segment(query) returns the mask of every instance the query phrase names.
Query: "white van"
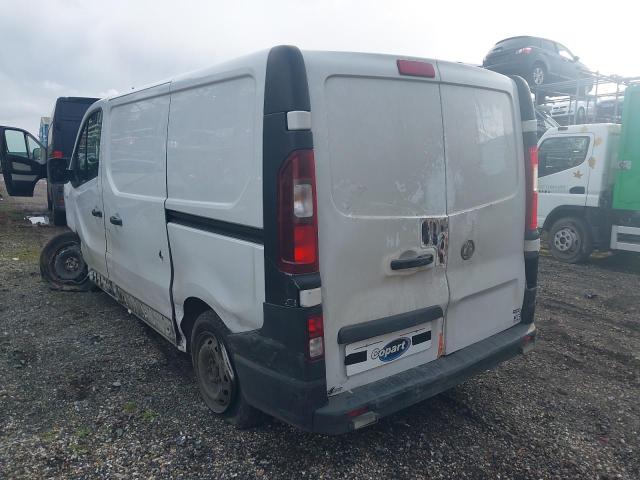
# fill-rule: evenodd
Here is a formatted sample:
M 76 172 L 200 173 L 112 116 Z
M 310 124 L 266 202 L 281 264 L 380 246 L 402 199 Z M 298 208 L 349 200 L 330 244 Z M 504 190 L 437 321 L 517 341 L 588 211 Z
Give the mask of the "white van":
M 255 423 L 260 411 L 310 431 L 339 434 L 374 423 L 377 419 L 436 394 L 533 346 L 536 330 L 533 322 L 539 242 L 535 222 L 536 119 L 526 82 L 462 64 L 372 54 L 301 52 L 295 47 L 283 46 L 96 103 L 86 113 L 76 144 L 66 188 L 68 224 L 80 239 L 82 256 L 68 244 L 60 250 L 49 246 L 51 268 L 67 268 L 67 276 L 87 270 L 90 279 L 183 351 L 190 352 L 202 395 L 209 408 L 245 427 Z

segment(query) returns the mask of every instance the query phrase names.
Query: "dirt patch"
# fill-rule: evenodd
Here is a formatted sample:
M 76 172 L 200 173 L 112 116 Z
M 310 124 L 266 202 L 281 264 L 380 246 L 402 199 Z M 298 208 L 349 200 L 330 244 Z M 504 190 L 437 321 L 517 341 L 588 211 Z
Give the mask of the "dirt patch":
M 638 314 L 640 270 L 639 256 L 600 255 L 589 264 L 569 267 L 546 256 L 541 259 L 538 313 L 539 343 L 534 351 L 483 374 L 443 394 L 398 413 L 365 430 L 339 437 L 311 435 L 273 420 L 259 429 L 240 432 L 210 414 L 199 398 L 189 360 L 102 292 L 68 293 L 51 291 L 39 278 L 37 257 L 46 240 L 63 229 L 50 226 L 32 226 L 24 216 L 45 213 L 42 184 L 35 199 L 12 199 L 0 188 L 0 362 L 0 478 L 526 478 L 563 478 L 640 479 L 640 374 L 640 319 Z

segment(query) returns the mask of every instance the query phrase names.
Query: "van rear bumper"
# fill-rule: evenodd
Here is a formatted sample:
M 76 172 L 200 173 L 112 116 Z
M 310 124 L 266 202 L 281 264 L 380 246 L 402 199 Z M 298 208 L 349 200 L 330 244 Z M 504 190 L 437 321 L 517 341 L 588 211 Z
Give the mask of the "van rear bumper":
M 358 388 L 327 398 L 325 379 L 304 381 L 283 372 L 276 372 L 264 361 L 259 363 L 236 353 L 234 358 L 244 397 L 251 405 L 283 421 L 307 431 L 325 434 L 339 434 L 351 431 L 374 422 L 381 418 L 436 395 L 464 381 L 475 374 L 494 367 L 502 362 L 527 351 L 533 347 L 536 331 L 534 324 L 520 323 L 500 333 L 439 359 Z M 260 350 L 259 343 L 253 342 L 253 350 Z M 362 412 L 354 416 L 353 411 Z M 235 336 L 252 335 L 244 333 Z
M 381 380 L 329 398 L 328 404 L 315 411 L 313 421 L 313 431 L 326 434 L 337 434 L 344 433 L 375 422 L 379 418 L 393 413 L 436 395 L 466 380 L 476 374 L 496 366 L 502 362 L 527 351 L 534 346 L 536 330 L 535 325 L 521 323 L 507 330 L 429 363 L 411 369 Z M 349 412 L 360 412 L 355 416 L 350 416 Z

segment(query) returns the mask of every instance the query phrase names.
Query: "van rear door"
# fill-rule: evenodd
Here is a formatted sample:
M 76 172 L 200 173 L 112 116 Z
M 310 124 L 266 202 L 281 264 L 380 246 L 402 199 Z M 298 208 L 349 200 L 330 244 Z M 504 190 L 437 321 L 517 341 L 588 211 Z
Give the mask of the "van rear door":
M 523 255 L 526 193 L 521 121 L 516 87 L 511 79 L 486 71 L 457 64 L 439 62 L 442 83 L 441 88 L 446 162 L 447 212 L 449 224 L 449 251 L 447 265 L 447 276 L 450 294 L 445 326 L 445 354 L 449 354 L 506 329 L 520 321 L 525 287 L 525 271 Z
M 320 270 L 322 286 L 327 387 L 330 394 L 350 389 L 436 359 L 443 322 L 442 317 L 449 298 L 445 267 L 446 237 L 447 233 L 445 167 L 441 105 L 437 71 L 431 68 L 435 63 L 421 69 L 434 74 L 426 77 L 400 75 L 395 58 L 378 55 L 344 54 L 311 52 L 305 54 L 310 94 L 316 165 Z

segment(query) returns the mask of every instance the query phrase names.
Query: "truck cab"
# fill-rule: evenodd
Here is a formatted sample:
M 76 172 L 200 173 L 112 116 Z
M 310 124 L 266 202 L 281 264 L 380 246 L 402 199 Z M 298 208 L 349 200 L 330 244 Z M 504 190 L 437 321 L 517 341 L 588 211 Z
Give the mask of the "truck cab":
M 627 164 L 619 161 L 619 151 L 623 126 L 616 124 L 589 124 L 560 127 L 549 129 L 538 142 L 539 158 L 538 181 L 539 196 L 538 211 L 538 223 L 548 234 L 549 249 L 555 258 L 568 263 L 576 263 L 586 260 L 594 249 L 601 250 L 617 249 L 634 250 L 639 246 L 626 247 L 617 243 L 612 235 L 618 230 L 624 233 L 629 241 L 629 230 L 637 220 L 637 212 L 630 210 L 624 211 L 614 205 L 614 191 L 621 187 L 620 170 Z

